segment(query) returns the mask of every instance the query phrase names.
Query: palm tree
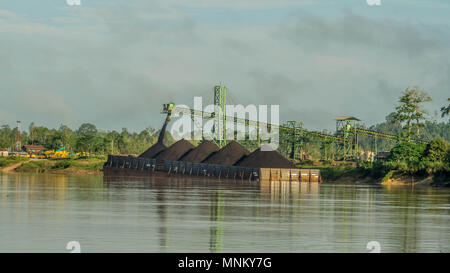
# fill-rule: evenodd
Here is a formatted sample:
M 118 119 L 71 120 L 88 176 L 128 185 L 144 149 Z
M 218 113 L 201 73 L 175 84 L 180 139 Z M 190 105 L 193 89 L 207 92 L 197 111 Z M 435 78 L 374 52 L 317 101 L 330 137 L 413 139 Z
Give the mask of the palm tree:
M 402 95 L 399 100 L 400 104 L 396 107 L 396 111 L 392 117 L 394 122 L 406 123 L 404 127 L 407 134 L 408 141 L 410 141 L 411 137 L 414 133 L 411 131 L 416 127 L 416 131 L 415 135 L 418 137 L 420 133 L 420 129 L 424 126 L 423 120 L 425 120 L 428 113 L 421 105 L 423 103 L 432 101 L 431 97 L 425 92 L 420 90 L 417 86 L 411 89 L 407 88 L 402 93 Z

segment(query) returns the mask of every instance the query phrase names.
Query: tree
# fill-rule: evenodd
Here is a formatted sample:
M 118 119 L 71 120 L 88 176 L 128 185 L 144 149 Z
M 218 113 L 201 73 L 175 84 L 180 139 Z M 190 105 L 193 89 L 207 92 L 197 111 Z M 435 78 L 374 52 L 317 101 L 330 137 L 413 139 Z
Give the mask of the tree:
M 61 138 L 62 140 L 63 146 L 66 146 L 66 149 L 70 151 L 72 151 L 73 144 L 73 131 L 67 126 L 62 124 L 58 130 L 61 134 Z
M 448 149 L 450 146 L 449 145 L 444 139 L 440 138 L 436 138 L 434 139 L 428 143 L 425 152 L 425 156 L 429 158 L 430 160 L 435 161 L 444 161 L 446 157 Z
M 35 126 L 34 122 L 31 122 L 29 126 L 29 144 L 33 145 L 34 143 L 34 130 Z
M 85 152 L 92 152 L 97 145 L 98 143 L 97 138 L 97 134 L 98 132 L 96 126 L 92 124 L 88 123 L 85 123 L 81 125 L 77 131 L 77 135 L 79 136 L 76 142 L 76 148 Z
M 144 130 L 146 130 L 150 133 L 149 134 L 153 136 L 153 134 L 154 136 L 157 130 L 156 129 L 151 127 L 148 127 Z
M 84 137 L 78 137 L 75 144 L 75 148 L 79 151 L 87 152 L 89 149 L 89 141 L 91 140 Z
M 450 103 L 449 106 L 445 107 L 443 107 L 441 108 L 442 116 L 443 117 L 450 114 Z M 449 101 L 450 101 L 450 98 L 446 99 Z
M 9 125 L 2 125 L 0 131 L 0 147 L 12 147 L 14 140 L 13 136 L 12 131 Z
M 43 126 L 37 126 L 33 127 L 33 144 L 38 145 L 42 145 L 46 147 L 51 143 L 51 131 L 47 128 Z
M 426 144 L 418 144 L 407 142 L 402 142 L 398 144 L 391 150 L 389 157 L 389 160 L 398 162 L 403 161 L 408 163 L 409 164 L 417 164 L 421 159 L 423 155 L 426 148 Z
M 48 139 L 49 141 L 46 145 L 47 148 L 53 149 L 55 150 L 60 148 L 63 147 L 63 136 L 61 132 L 60 131 L 52 130 L 52 131 Z
M 96 135 L 97 133 L 97 129 L 95 125 L 88 123 L 83 123 L 79 128 L 77 131 L 77 134 L 80 136 L 92 135 Z
M 120 154 L 127 152 L 126 145 L 127 143 L 123 134 L 119 134 L 118 132 L 116 139 L 114 140 L 116 141 L 119 153 L 122 153 Z
M 115 143 L 117 147 L 118 150 L 119 146 L 119 138 L 120 134 L 117 132 L 113 130 L 114 131 L 109 132 L 106 137 L 108 142 L 109 142 L 111 147 L 110 148 L 111 154 L 114 154 L 115 148 Z
M 420 133 L 420 128 L 424 127 L 424 123 L 422 121 L 426 120 L 428 113 L 429 112 L 422 107 L 422 103 L 432 101 L 431 97 L 425 92 L 419 90 L 417 87 L 412 89 L 407 88 L 406 90 L 402 92 L 402 95 L 399 100 L 399 104 L 396 108 L 396 112 L 393 113 L 392 118 L 392 122 L 397 122 L 404 123 L 403 129 L 405 130 L 409 142 L 413 134 L 412 130 L 415 128 L 416 130 L 415 135 L 418 137 Z

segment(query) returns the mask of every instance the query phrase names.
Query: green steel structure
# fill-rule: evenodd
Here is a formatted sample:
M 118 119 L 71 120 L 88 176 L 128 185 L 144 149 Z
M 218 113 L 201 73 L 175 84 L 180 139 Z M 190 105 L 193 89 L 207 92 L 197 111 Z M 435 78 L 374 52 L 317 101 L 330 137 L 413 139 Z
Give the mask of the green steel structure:
M 368 136 L 374 139 L 374 150 L 377 154 L 377 139 L 384 139 L 397 142 L 406 139 L 399 136 L 360 128 L 358 128 L 358 123 L 359 119 L 350 116 L 336 117 L 336 134 L 331 134 L 303 129 L 303 123 L 299 121 L 290 121 L 280 126 L 247 119 L 229 116 L 226 115 L 226 94 L 227 90 L 224 85 L 214 86 L 214 98 L 215 112 L 208 112 L 177 106 L 173 103 L 164 104 L 162 113 L 167 114 L 166 122 L 170 121 L 171 114 L 174 111 L 195 117 L 199 117 L 203 119 L 216 119 L 215 128 L 216 132 L 215 139 L 216 144 L 221 148 L 226 145 L 226 121 L 232 121 L 236 124 L 240 124 L 246 127 L 252 127 L 257 129 L 258 135 L 258 145 L 260 144 L 259 131 L 262 126 L 266 127 L 268 131 L 275 128 L 282 132 L 287 133 L 287 141 L 291 148 L 290 157 L 295 159 L 295 152 L 298 147 L 302 147 L 304 138 L 318 139 L 328 147 L 335 146 L 337 151 L 333 154 L 340 159 L 356 159 L 358 156 L 358 143 L 360 135 Z M 427 141 L 415 138 L 410 141 L 418 143 L 427 143 Z M 325 157 L 328 157 L 329 152 L 326 147 L 324 150 Z M 219 130 L 222 126 L 223 130 Z M 218 119 L 215 118 L 218 114 Z
M 356 131 L 351 129 L 357 128 L 357 124 L 360 120 L 354 117 L 350 116 L 342 116 L 334 119 L 336 122 L 336 136 L 340 136 L 343 141 L 338 144 L 338 153 L 344 159 L 355 158 L 358 154 L 358 135 Z
M 215 119 L 215 112 L 208 112 L 177 106 L 172 103 L 168 103 L 163 105 L 163 109 L 162 113 L 169 115 L 174 111 L 188 115 L 192 117 L 199 117 L 205 119 Z M 292 129 L 284 125 L 280 126 L 262 122 L 245 119 L 237 117 L 225 116 L 226 120 L 232 121 L 236 124 L 241 124 L 247 127 L 260 128 L 263 126 L 265 126 L 269 132 L 272 129 L 278 129 L 281 131 L 292 131 Z M 327 139 L 339 143 L 340 143 L 344 140 L 341 137 L 315 131 L 310 131 L 300 127 L 295 128 L 295 133 L 298 135 L 307 136 L 312 138 Z
M 214 98 L 215 114 L 219 116 L 216 120 L 214 128 L 216 135 L 216 141 L 219 147 L 220 148 L 224 147 L 227 143 L 226 138 L 226 92 L 227 88 L 223 85 L 219 85 L 214 87 Z
M 289 158 L 294 159 L 299 149 L 303 149 L 303 142 L 304 138 L 303 129 L 303 122 L 299 121 L 287 121 L 284 125 L 284 127 L 288 129 L 284 132 L 284 137 L 283 141 L 285 141 L 290 151 L 289 154 Z

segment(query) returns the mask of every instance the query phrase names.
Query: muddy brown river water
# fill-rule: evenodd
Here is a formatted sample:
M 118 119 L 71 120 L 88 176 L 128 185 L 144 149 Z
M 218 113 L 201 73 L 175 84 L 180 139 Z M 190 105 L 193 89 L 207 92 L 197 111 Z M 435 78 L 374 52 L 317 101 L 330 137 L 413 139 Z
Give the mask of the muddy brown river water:
M 317 184 L 280 182 L 232 182 L 208 181 L 197 178 L 181 179 L 154 178 L 142 179 L 106 179 L 101 175 L 81 176 L 41 174 L 0 174 L 0 252 L 69 252 L 66 248 L 68 242 L 76 241 L 80 244 L 81 252 L 369 252 L 366 244 L 376 240 L 381 252 L 450 252 L 450 189 L 368 185 Z

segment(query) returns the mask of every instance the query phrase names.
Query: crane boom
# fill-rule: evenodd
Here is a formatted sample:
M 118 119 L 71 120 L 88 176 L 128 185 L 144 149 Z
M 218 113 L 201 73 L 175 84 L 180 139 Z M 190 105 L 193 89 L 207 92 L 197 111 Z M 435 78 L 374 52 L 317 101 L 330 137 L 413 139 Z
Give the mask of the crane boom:
M 173 105 L 170 110 L 166 103 L 163 108 L 163 113 L 171 113 L 175 112 L 189 115 L 192 117 L 199 117 L 203 119 L 215 119 L 215 112 L 207 112 Z M 235 123 L 243 125 L 248 127 L 259 128 L 266 126 L 267 130 L 271 130 L 272 128 L 282 130 L 293 130 L 285 126 L 280 125 L 276 125 L 264 122 L 262 122 L 241 118 L 234 116 L 226 116 L 226 119 Z M 320 132 L 315 131 L 311 131 L 297 128 L 295 132 L 305 134 L 316 138 L 329 139 L 334 141 L 341 142 L 345 140 L 341 137 L 332 135 Z
M 163 111 L 162 113 L 172 113 L 174 112 L 186 114 L 192 117 L 199 117 L 203 119 L 215 119 L 215 112 L 207 112 L 193 109 L 185 107 L 177 106 L 172 103 L 168 104 L 164 104 Z M 293 129 L 282 125 L 276 125 L 268 123 L 251 120 L 234 116 L 225 116 L 226 120 L 230 120 L 236 124 L 240 124 L 249 127 L 257 128 L 258 129 L 264 126 L 269 130 L 273 128 L 281 130 L 291 130 Z M 301 128 L 296 128 L 295 131 L 296 133 L 300 133 L 310 137 L 331 140 L 337 143 L 345 143 L 345 138 L 341 136 L 333 135 L 321 132 L 316 131 L 312 131 Z M 394 141 L 398 141 L 401 137 L 396 135 L 379 132 L 360 128 L 351 128 L 350 131 L 355 132 L 362 135 Z M 419 139 L 413 139 L 414 142 L 419 143 L 428 143 L 427 141 Z

